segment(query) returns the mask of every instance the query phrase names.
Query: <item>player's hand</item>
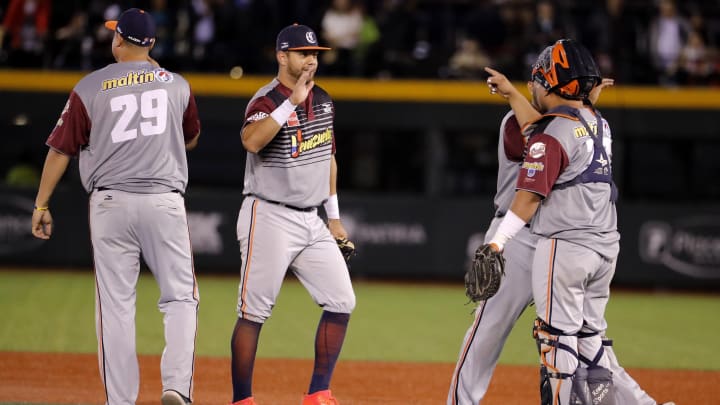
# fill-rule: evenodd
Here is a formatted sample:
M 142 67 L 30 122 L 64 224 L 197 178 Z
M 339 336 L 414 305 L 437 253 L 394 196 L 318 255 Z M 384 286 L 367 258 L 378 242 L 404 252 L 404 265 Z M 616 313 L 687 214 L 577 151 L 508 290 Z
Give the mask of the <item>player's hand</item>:
M 614 79 L 608 78 L 602 78 L 601 82 L 593 88 L 590 92 L 588 96 L 588 100 L 594 105 L 598 100 L 603 89 L 614 85 Z
M 314 85 L 313 77 L 316 70 L 316 66 L 305 68 L 303 71 L 295 85 L 292 93 L 289 98 L 290 102 L 294 105 L 298 105 L 304 102 Z
M 348 234 L 343 225 L 340 219 L 328 219 L 328 227 L 333 237 L 337 239 L 348 239 Z
M 52 216 L 49 210 L 33 210 L 32 219 L 32 226 L 31 230 L 33 235 L 37 238 L 46 240 L 49 239 L 52 233 L 52 229 L 53 221 Z
M 488 67 L 485 67 L 484 70 L 490 75 L 487 80 L 487 84 L 490 90 L 490 94 L 498 94 L 504 98 L 508 98 L 514 93 L 519 93 L 518 91 L 507 78 L 507 77 L 498 71 Z

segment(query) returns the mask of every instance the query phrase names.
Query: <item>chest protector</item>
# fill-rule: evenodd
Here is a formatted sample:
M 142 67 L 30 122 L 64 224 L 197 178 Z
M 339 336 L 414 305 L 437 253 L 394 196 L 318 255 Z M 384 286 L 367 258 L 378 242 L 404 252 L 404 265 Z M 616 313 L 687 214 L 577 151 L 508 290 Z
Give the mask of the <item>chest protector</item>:
M 559 106 L 549 111 L 540 118 L 537 122 L 537 127 L 534 133 L 538 133 L 544 129 L 554 117 L 561 117 L 579 121 L 583 125 L 593 142 L 593 156 L 589 166 L 581 173 L 571 180 L 563 183 L 555 184 L 553 190 L 566 188 L 581 183 L 608 183 L 611 187 L 611 201 L 616 203 L 618 195 L 618 190 L 612 178 L 612 171 L 611 162 L 607 153 L 603 145 L 603 124 L 602 117 L 598 111 L 594 109 L 593 110 L 597 118 L 597 135 L 591 128 L 583 117 L 578 109 L 566 106 Z

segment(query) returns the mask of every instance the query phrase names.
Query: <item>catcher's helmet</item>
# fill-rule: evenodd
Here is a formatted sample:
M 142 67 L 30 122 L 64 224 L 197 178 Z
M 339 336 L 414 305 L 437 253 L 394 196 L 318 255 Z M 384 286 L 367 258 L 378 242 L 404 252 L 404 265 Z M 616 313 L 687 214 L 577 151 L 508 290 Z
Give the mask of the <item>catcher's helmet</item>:
M 532 80 L 539 83 L 549 92 L 554 92 L 564 98 L 569 99 L 585 99 L 595 85 L 601 83 L 601 76 L 598 68 L 590 52 L 578 42 L 570 39 L 561 39 L 551 46 L 547 47 L 539 56 L 532 70 Z

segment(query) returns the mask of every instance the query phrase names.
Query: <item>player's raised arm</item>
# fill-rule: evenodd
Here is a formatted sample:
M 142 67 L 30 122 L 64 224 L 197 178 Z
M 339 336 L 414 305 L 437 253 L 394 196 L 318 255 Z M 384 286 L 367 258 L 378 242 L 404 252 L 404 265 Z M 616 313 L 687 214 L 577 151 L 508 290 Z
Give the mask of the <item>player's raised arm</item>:
M 506 99 L 515 113 L 521 129 L 528 123 L 534 121 L 539 118 L 541 114 L 533 106 L 521 92 L 500 72 L 486 66 L 485 70 L 489 75 L 487 82 L 491 94 L 497 94 Z
M 305 101 L 314 84 L 312 78 L 317 67 L 303 70 L 294 85 L 292 94 L 282 103 L 273 110 L 269 116 L 246 125 L 243 129 L 241 135 L 243 145 L 248 152 L 256 153 L 263 149 L 277 134 L 278 132 L 286 122 L 297 106 Z M 287 57 L 284 52 L 278 52 L 278 59 Z
M 614 79 L 608 78 L 602 78 L 601 82 L 593 88 L 590 92 L 588 96 L 588 100 L 593 106 L 597 102 L 603 89 L 607 87 L 610 87 L 614 85 Z

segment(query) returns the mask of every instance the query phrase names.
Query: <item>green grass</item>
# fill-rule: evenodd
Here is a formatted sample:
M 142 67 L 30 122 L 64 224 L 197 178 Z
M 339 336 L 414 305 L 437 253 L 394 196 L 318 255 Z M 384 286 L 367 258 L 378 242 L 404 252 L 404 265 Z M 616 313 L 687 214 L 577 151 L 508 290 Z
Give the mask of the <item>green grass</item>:
M 461 285 L 402 284 L 357 281 L 355 285 L 358 304 L 352 318 L 343 353 L 343 359 L 398 361 L 424 361 L 455 362 L 464 334 L 472 319 Z M 608 309 L 609 334 L 615 341 L 615 350 L 624 365 L 630 367 L 706 369 L 720 370 L 720 353 L 713 344 L 720 333 L 720 324 L 711 321 L 720 313 L 720 298 L 703 295 L 630 293 L 620 292 L 612 295 Z M 0 302 L 6 325 L 0 331 L 0 350 L 95 353 L 93 277 L 91 272 L 36 272 L 0 271 Z M 258 357 L 312 358 L 314 334 L 320 311 L 300 284 L 292 279 L 285 282 L 272 316 L 263 328 Z M 199 276 L 201 298 L 198 354 L 202 356 L 229 356 L 229 341 L 236 315 L 237 277 Z M 143 272 L 138 287 L 137 336 L 139 353 L 158 354 L 163 350 L 162 319 L 156 305 L 158 290 L 151 276 Z M 530 334 L 534 311 L 532 307 L 524 313 L 511 335 L 500 360 L 506 364 L 535 364 L 537 355 Z

